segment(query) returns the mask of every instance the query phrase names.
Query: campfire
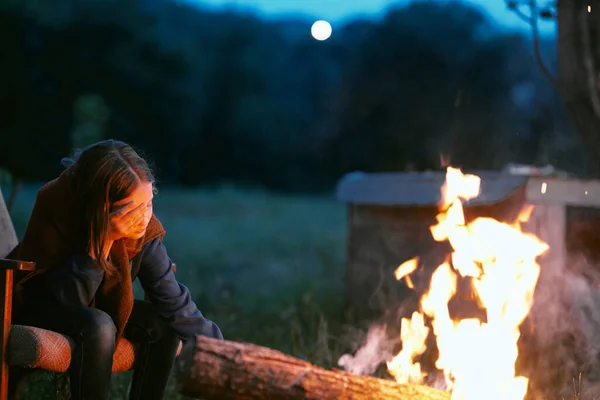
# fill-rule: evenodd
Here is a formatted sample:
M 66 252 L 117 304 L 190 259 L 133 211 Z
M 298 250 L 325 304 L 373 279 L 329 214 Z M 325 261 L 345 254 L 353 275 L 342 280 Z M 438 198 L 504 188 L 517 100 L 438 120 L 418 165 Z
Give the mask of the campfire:
M 418 293 L 417 311 L 400 321 L 402 350 L 397 354 L 397 332 L 390 341 L 387 319 L 370 327 L 362 345 L 352 353 L 342 355 L 337 362 L 343 369 L 327 369 L 278 351 L 253 344 L 216 340 L 201 336 L 188 343 L 178 361 L 178 383 L 182 395 L 209 399 L 334 400 L 483 400 L 563 399 L 574 393 L 576 400 L 600 392 L 600 364 L 598 360 L 600 337 L 600 293 L 582 275 L 567 268 L 581 261 L 582 269 L 591 267 L 585 259 L 579 259 L 577 254 L 568 255 L 564 240 L 567 218 L 564 201 L 537 202 L 528 198 L 510 204 L 540 204 L 535 210 L 529 206 L 523 207 L 519 216 L 506 206 L 510 221 L 481 217 L 482 209 L 476 210 L 480 194 L 481 178 L 450 167 L 442 184 L 437 221 L 430 225 L 431 236 L 441 245 L 432 252 L 440 265 L 425 265 L 425 258 L 408 260 L 397 268 L 394 275 Z M 555 181 L 550 189 L 562 194 L 573 186 L 581 188 L 581 183 Z M 383 362 L 396 381 L 372 376 Z M 541 179 L 538 187 L 544 195 L 549 186 Z M 431 273 L 429 282 L 423 280 L 422 268 Z M 579 380 L 572 388 L 564 385 L 577 376 Z M 462 206 L 466 204 L 472 206 L 465 217 Z M 448 254 L 440 260 L 437 256 L 438 249 Z M 544 270 L 537 262 L 543 254 Z M 498 218 L 508 217 L 498 212 Z
M 478 400 L 483 399 L 522 400 L 527 392 L 528 377 L 516 376 L 515 365 L 518 355 L 517 343 L 520 335 L 519 327 L 529 313 L 533 303 L 533 296 L 540 272 L 537 258 L 550 248 L 535 236 L 521 231 L 521 225 L 528 220 L 534 207 L 525 207 L 514 224 L 503 223 L 491 218 L 479 217 L 467 223 L 463 210 L 463 202 L 478 197 L 480 190 L 480 178 L 474 175 L 464 174 L 458 169 L 449 167 L 441 191 L 442 197 L 436 224 L 431 227 L 431 234 L 436 242 L 448 241 L 453 251 L 443 263 L 435 269 L 427 292 L 421 296 L 419 310 L 401 321 L 401 335 L 402 349 L 386 366 L 398 383 L 428 384 L 451 392 L 451 400 Z M 472 299 L 483 312 L 484 318 L 454 318 L 449 311 L 449 303 L 456 293 L 459 279 L 468 280 Z M 416 360 L 427 350 L 426 341 L 430 334 L 434 334 L 439 354 L 434 366 L 444 374 L 441 382 L 432 383 L 427 374 Z M 418 268 L 419 260 L 415 258 L 404 262 L 395 272 L 396 280 L 404 279 L 409 287 L 414 288 L 410 275 Z

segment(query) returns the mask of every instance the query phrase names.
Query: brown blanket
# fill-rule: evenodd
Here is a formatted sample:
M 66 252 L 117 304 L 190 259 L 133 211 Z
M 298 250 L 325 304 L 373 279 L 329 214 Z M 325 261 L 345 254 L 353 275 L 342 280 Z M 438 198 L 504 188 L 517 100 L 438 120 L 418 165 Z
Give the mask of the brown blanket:
M 69 174 L 65 171 L 57 178 L 43 186 L 38 192 L 29 222 L 22 240 L 8 256 L 10 258 L 36 262 L 36 270 L 16 283 L 16 292 L 31 278 L 54 268 L 60 268 L 64 262 L 75 254 L 86 250 L 87 244 L 85 225 L 81 218 L 81 205 Z M 110 261 L 117 272 L 111 276 L 105 276 L 91 305 L 106 312 L 113 318 L 119 336 L 121 335 L 132 310 L 134 299 L 130 266 L 130 261 L 141 249 L 145 244 L 158 237 L 162 240 L 166 232 L 159 221 L 153 214 L 143 238 L 137 240 L 125 239 L 118 240 L 113 244 L 110 254 Z

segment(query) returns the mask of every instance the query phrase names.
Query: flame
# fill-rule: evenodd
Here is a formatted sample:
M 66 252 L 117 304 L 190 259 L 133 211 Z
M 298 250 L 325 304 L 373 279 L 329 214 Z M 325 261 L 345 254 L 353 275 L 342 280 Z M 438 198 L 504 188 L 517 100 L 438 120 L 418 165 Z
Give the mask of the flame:
M 416 270 L 418 265 L 419 257 L 414 258 L 409 260 L 405 262 L 398 267 L 395 272 L 395 276 L 397 280 L 405 279 L 408 287 L 412 289 L 414 285 L 411 278 L 410 279 L 410 274 Z
M 537 258 L 548 249 L 548 245 L 533 235 L 521 231 L 521 224 L 527 221 L 533 209 L 530 205 L 524 208 L 514 224 L 503 223 L 491 218 L 478 218 L 466 225 L 462 201 L 478 197 L 480 190 L 480 177 L 462 173 L 459 169 L 448 167 L 436 224 L 429 229 L 435 241 L 449 241 L 453 251 L 448 260 L 439 266 L 433 273 L 428 291 L 420 298 L 420 310 L 414 313 L 411 319 L 404 318 L 401 322 L 402 349 L 387 365 L 388 370 L 400 383 L 423 383 L 426 374 L 415 359 L 426 351 L 426 340 L 430 330 L 426 325 L 426 320 L 430 321 L 439 352 L 435 367 L 444 373 L 446 389 L 452 392 L 451 400 L 523 400 L 527 391 L 528 379 L 515 374 L 515 364 L 518 354 L 519 327 L 530 311 L 540 270 Z M 452 319 L 447 305 L 456 293 L 458 277 L 470 277 L 472 293 L 480 308 L 484 309 L 488 320 L 483 322 L 476 318 Z M 417 268 L 418 260 L 414 259 L 402 264 L 395 272 L 396 279 L 406 278 L 410 287 L 409 275 Z

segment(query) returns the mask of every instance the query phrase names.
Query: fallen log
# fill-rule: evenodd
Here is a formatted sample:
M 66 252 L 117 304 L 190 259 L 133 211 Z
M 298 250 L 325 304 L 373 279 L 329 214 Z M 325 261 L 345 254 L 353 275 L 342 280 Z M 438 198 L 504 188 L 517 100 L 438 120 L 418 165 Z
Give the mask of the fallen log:
M 275 350 L 252 344 L 224 341 L 198 336 L 195 343 L 191 341 L 184 348 L 178 360 L 177 369 L 177 380 L 180 393 L 185 396 L 210 400 L 258 400 L 267 399 L 271 400 L 286 399 L 327 400 L 332 399 L 351 400 L 383 399 L 388 400 L 449 400 L 449 393 L 418 385 L 402 385 L 392 381 L 364 376 L 357 376 L 343 371 L 325 369 Z

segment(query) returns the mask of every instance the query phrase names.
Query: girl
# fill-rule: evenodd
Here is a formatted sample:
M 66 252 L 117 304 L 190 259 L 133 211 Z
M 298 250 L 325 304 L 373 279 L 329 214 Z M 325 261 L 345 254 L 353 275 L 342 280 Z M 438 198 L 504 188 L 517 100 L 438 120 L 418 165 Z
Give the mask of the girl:
M 172 264 L 162 240 L 165 231 L 153 213 L 152 202 L 155 192 L 155 181 L 147 162 L 128 145 L 120 141 L 106 140 L 92 145 L 77 153 L 74 158 L 62 160 L 67 169 L 56 179 L 48 183 L 39 190 L 23 239 L 11 254 L 12 258 L 35 261 L 37 270 L 17 281 L 13 319 L 14 323 L 47 329 L 70 336 L 76 343 L 70 367 L 71 396 L 73 400 L 108 400 L 113 355 L 118 339 L 124 337 L 139 345 L 136 357 L 130 399 L 162 399 L 180 341 L 200 335 L 223 339 L 219 328 L 203 316 L 192 300 L 189 290 L 177 281 L 172 270 Z M 139 279 L 149 301 L 134 300 L 132 280 Z

